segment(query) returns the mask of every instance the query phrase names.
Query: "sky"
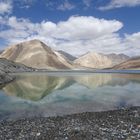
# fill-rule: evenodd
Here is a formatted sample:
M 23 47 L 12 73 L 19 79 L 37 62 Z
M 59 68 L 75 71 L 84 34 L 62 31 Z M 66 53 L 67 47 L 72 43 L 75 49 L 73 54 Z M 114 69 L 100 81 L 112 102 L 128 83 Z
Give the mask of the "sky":
M 38 39 L 42 41 L 54 49 L 58 50 L 62 50 L 67 52 L 73 55 L 78 56 L 84 54 L 88 52 L 111 53 L 123 53 L 132 56 L 136 56 L 140 55 L 140 0 L 0 0 L 0 50 L 4 50 L 7 46 L 26 41 L 34 39 Z

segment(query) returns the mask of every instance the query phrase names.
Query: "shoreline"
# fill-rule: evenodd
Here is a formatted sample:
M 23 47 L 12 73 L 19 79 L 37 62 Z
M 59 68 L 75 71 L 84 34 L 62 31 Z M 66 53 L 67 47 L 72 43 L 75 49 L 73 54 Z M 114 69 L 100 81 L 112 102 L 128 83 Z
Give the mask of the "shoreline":
M 59 73 L 60 75 L 63 74 L 79 74 L 77 75 L 86 74 L 140 74 L 140 70 L 110 70 L 112 71 L 106 70 L 36 70 L 32 71 L 22 71 L 8 72 L 6 76 L 5 74 L 7 73 L 1 74 L 2 77 L 3 75 L 5 79 L 2 80 L 0 80 L 0 88 L 14 81 L 15 79 L 16 81 L 16 76 L 14 75 L 21 74 L 34 74 L 32 73 L 41 74 L 39 73 L 46 74 L 44 73 L 51 74 L 55 74 Z M 7 79 L 6 80 L 7 76 L 9 76 L 9 79 Z
M 76 114 L 68 115 L 60 117 L 50 117 L 44 118 L 40 117 L 36 118 L 26 118 L 10 121 L 4 121 L 0 122 L 0 138 L 1 140 L 8 139 L 12 139 L 16 140 L 23 139 L 33 139 L 50 140 L 48 139 L 55 140 L 86 140 L 98 139 L 101 140 L 108 139 L 106 140 L 133 139 L 131 140 L 140 139 L 140 107 L 131 107 L 129 108 L 121 109 L 112 111 L 98 112 L 88 112 Z
M 0 81 L 0 86 L 2 86 L 7 84 L 15 80 L 17 78 L 12 76 L 14 75 L 27 73 L 26 74 L 36 73 L 40 73 L 45 74 L 43 73 L 52 74 L 58 74 L 56 73 L 63 74 L 80 74 L 78 75 L 85 74 L 140 74 L 140 70 L 43 70 L 39 69 L 41 70 L 32 70 L 22 71 L 18 71 L 6 72 L 8 73 L 4 72 L 3 74 L 0 74 L 0 76 L 4 76 L 5 79 L 1 80 Z M 6 76 L 9 76 L 10 78 L 11 79 L 6 79 Z
M 3 73 L 1 74 L 0 75 L 0 89 L 7 84 L 11 83 L 12 82 L 17 78 L 10 73 Z
M 125 74 L 140 74 L 140 70 L 43 70 L 39 69 L 41 70 L 27 71 L 11 72 L 11 74 L 13 74 L 18 73 L 16 74 L 20 73 L 18 74 L 23 73 L 81 73 L 79 74 L 86 73 L 108 73 L 112 74 L 110 73 L 114 74 L 112 73 Z

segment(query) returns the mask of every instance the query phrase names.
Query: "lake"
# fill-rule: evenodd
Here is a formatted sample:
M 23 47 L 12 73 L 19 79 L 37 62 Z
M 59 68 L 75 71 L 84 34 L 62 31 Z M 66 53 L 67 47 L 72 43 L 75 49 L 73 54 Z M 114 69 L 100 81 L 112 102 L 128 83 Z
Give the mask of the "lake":
M 8 84 L 1 88 L 0 93 L 0 120 L 9 119 L 15 119 L 27 117 L 40 117 L 38 116 L 44 117 L 61 115 L 77 113 L 86 112 L 96 112 L 103 111 L 114 110 L 126 107 L 136 106 L 140 106 L 140 74 L 135 74 L 99 73 L 69 73 L 67 72 L 47 73 L 28 73 L 16 74 L 16 80 Z

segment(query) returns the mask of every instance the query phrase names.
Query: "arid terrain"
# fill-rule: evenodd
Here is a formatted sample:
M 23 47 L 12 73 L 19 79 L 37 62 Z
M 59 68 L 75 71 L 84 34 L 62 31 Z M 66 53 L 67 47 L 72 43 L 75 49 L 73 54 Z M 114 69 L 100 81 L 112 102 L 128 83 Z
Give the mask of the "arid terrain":
M 124 54 L 114 54 L 116 53 L 106 54 L 93 52 L 89 52 L 78 57 L 73 56 L 63 51 L 57 51 L 53 49 L 44 43 L 39 40 L 35 39 L 37 40 L 33 40 L 24 42 L 14 45 L 10 46 L 1 52 L 0 56 L 1 58 L 5 58 L 12 61 L 20 63 L 32 68 L 41 69 L 55 70 L 60 69 L 72 69 L 70 70 L 79 69 L 102 69 L 106 68 L 117 69 L 138 69 L 140 68 L 139 61 L 139 57 L 133 58 L 130 57 Z

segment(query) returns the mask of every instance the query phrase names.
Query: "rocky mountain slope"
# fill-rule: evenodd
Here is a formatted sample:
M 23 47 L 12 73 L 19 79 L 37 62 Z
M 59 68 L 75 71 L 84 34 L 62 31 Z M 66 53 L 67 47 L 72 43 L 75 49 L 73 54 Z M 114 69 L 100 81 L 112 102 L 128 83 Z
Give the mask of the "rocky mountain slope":
M 91 52 L 89 53 L 88 53 L 80 57 L 74 61 L 74 64 L 76 65 L 92 68 L 104 68 L 108 67 L 112 65 L 112 62 L 108 57 L 101 54 Z
M 32 71 L 36 70 L 30 67 L 28 67 L 22 64 L 13 62 L 13 61 L 8 60 L 4 58 L 0 58 L 0 70 L 6 72 L 7 73 L 22 72 Z
M 127 61 L 124 62 L 113 67 L 111 68 L 114 69 L 140 69 L 140 57 L 135 57 L 137 58 L 132 58 Z
M 66 60 L 64 56 L 58 52 L 53 50 L 45 44 L 42 42 L 38 40 L 30 40 L 32 41 L 27 41 L 19 44 L 8 47 L 0 56 L 0 57 L 5 58 L 11 60 L 15 62 L 19 62 L 26 65 L 27 66 L 40 69 L 67 69 L 72 68 L 72 67 L 71 63 L 67 60 Z
M 90 68 L 94 68 L 101 69 L 111 67 L 122 62 L 127 61 L 125 60 L 129 59 L 129 57 L 123 54 L 108 54 L 108 55 L 100 53 L 98 53 L 90 52 L 80 57 L 74 61 L 74 64 L 77 66 L 82 66 Z
M 1 70 L 0 71 L 0 86 L 4 84 L 5 83 L 7 83 L 13 80 L 14 78 L 14 77 Z
M 116 65 L 128 60 L 129 58 L 130 60 L 130 57 L 124 54 L 118 54 L 113 53 L 105 55 L 110 59 L 111 59 L 112 63 L 112 65 Z
M 29 71 L 33 71 L 35 70 L 22 64 L 16 63 L 13 62 L 4 58 L 0 58 L 0 84 L 3 84 L 11 81 L 15 78 L 8 73 L 18 72 L 22 72 L 27 71 L 25 72 Z

